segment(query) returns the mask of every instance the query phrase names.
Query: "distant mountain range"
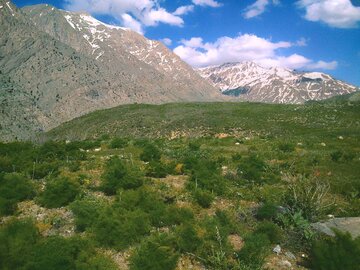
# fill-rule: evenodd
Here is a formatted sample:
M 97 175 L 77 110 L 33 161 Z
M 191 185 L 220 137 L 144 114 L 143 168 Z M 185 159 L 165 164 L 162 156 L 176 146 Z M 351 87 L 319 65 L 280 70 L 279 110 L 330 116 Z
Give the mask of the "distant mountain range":
M 103 23 L 85 13 L 75 13 L 57 9 L 49 5 L 37 5 L 18 9 L 11 1 L 0 0 L 0 139 L 5 140 L 22 139 L 31 139 L 35 134 L 50 130 L 62 123 L 96 110 L 110 108 L 124 104 L 140 103 L 157 104 L 179 102 L 237 101 L 237 100 L 283 103 L 303 103 L 308 100 L 319 100 L 342 94 L 354 92 L 357 88 L 321 73 L 299 73 L 279 68 L 265 69 L 253 63 L 228 64 L 220 66 L 194 70 L 160 42 L 147 39 L 143 36 L 128 29 Z
M 252 62 L 243 62 L 241 63 L 230 63 L 222 65 L 198 69 L 199 74 L 210 82 L 216 87 L 221 90 L 223 94 L 236 97 L 242 100 L 273 103 L 284 103 L 301 104 L 310 100 L 323 100 L 334 96 L 352 93 L 359 89 L 354 86 L 335 79 L 326 74 L 317 72 L 297 72 L 289 69 L 277 67 L 270 68 L 266 68 Z

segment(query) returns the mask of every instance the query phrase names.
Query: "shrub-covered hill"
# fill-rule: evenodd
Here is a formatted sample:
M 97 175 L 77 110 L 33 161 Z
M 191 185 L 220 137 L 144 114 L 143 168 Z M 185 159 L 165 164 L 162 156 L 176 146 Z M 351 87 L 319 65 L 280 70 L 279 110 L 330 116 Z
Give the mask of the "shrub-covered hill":
M 258 134 L 282 137 L 302 135 L 312 136 L 313 135 L 326 136 L 333 133 L 345 134 L 354 136 L 360 132 L 360 103 L 349 103 L 345 102 L 329 103 L 324 102 L 304 105 L 285 105 L 250 103 L 186 103 L 159 105 L 127 105 L 105 110 L 94 112 L 66 123 L 50 131 L 47 136 L 52 139 L 68 139 L 72 140 L 90 138 L 99 138 L 105 134 L 111 137 L 143 137 L 154 138 L 165 137 L 169 138 L 180 137 L 192 137 L 207 136 L 222 133 L 233 135 L 240 134 Z
M 94 113 L 75 120 L 53 131 L 48 135 L 61 140 L 35 144 L 22 142 L 0 143 L 0 269 L 36 269 L 161 270 L 208 269 L 212 270 L 309 269 L 317 270 L 328 269 L 359 270 L 360 250 L 360 239 L 337 231 L 336 237 L 328 237 L 315 230 L 311 224 L 324 221 L 332 217 L 360 217 L 360 165 L 359 108 L 357 104 L 345 102 L 331 102 L 294 106 L 251 104 L 172 104 L 159 106 L 139 105 L 126 106 Z M 68 139 L 90 137 L 82 142 Z

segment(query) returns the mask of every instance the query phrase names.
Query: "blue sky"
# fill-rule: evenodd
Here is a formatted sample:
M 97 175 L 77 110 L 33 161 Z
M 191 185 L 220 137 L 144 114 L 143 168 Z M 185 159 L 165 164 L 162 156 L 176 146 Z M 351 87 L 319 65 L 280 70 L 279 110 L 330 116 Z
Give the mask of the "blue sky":
M 127 27 L 144 34 L 147 38 L 161 40 L 184 60 L 193 66 L 198 67 L 221 64 L 227 62 L 254 61 L 264 66 L 281 66 L 298 70 L 319 71 L 329 73 L 335 77 L 360 86 L 360 0 L 299 0 L 295 1 L 285 0 L 64 0 L 60 1 L 48 0 L 15 0 L 14 3 L 19 6 L 47 3 L 63 9 L 88 12 L 98 19 L 111 24 L 115 24 Z

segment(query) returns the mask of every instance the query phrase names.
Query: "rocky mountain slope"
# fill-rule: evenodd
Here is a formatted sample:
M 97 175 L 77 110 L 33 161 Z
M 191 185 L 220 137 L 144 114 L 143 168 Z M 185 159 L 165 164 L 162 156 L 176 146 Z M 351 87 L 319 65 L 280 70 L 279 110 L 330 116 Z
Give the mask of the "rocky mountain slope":
M 145 74 L 152 73 L 159 77 L 154 80 L 157 82 L 163 80 L 163 83 L 171 85 L 172 90 L 168 89 L 166 95 L 174 95 L 173 101 L 180 100 L 194 100 L 192 101 L 210 100 L 220 97 L 211 85 L 206 82 L 188 65 L 184 62 L 175 54 L 160 42 L 147 39 L 143 36 L 129 29 L 106 24 L 97 20 L 86 13 L 74 13 L 56 9 L 48 5 L 35 5 L 23 9 L 36 26 L 42 29 L 55 38 L 96 60 L 113 68 L 118 68 L 128 70 L 135 74 L 140 71 Z M 155 101 L 151 103 L 159 103 Z
M 19 11 L 10 1 L 0 0 L 0 101 L 1 107 L 0 138 L 6 140 L 17 139 L 28 139 L 36 132 L 50 129 L 61 123 L 95 110 L 113 107 L 121 104 L 136 103 L 160 103 L 180 101 L 208 101 L 218 99 L 220 95 L 216 89 L 206 82 L 195 72 L 183 62 L 175 64 L 182 68 L 182 72 L 178 70 L 165 75 L 165 69 L 174 68 L 171 63 L 181 60 L 161 45 L 148 40 L 128 30 L 103 24 L 84 14 L 74 14 L 59 10 L 47 5 L 31 7 Z M 146 57 L 140 51 L 157 44 L 150 55 Z M 130 41 L 125 35 L 136 36 L 142 42 Z M 165 63 L 159 68 L 156 63 L 149 65 L 146 61 L 161 61 Z M 135 46 L 127 47 L 127 42 L 132 42 Z
M 209 81 L 226 95 L 235 96 L 245 100 L 252 101 L 276 103 L 289 103 L 300 104 L 310 100 L 323 100 L 338 95 L 348 94 L 358 90 L 356 87 L 341 81 L 337 80 L 326 74 L 317 72 L 305 73 L 277 67 L 271 68 L 264 68 L 252 62 L 245 62 L 241 63 L 232 63 L 200 69 L 198 71 L 201 76 Z

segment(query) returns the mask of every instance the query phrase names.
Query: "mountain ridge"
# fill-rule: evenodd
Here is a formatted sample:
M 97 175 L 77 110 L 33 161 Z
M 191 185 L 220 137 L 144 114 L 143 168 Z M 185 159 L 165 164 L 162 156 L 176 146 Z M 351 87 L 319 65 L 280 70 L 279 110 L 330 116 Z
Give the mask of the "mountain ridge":
M 348 94 L 357 91 L 357 87 L 351 85 L 333 78 L 327 74 L 319 72 L 297 72 L 290 69 L 279 67 L 275 67 L 265 68 L 253 62 L 247 61 L 238 63 L 228 63 L 221 65 L 208 67 L 197 69 L 200 75 L 226 94 L 238 97 L 242 100 L 275 103 L 289 103 L 302 104 L 309 100 L 323 100 L 338 95 Z

